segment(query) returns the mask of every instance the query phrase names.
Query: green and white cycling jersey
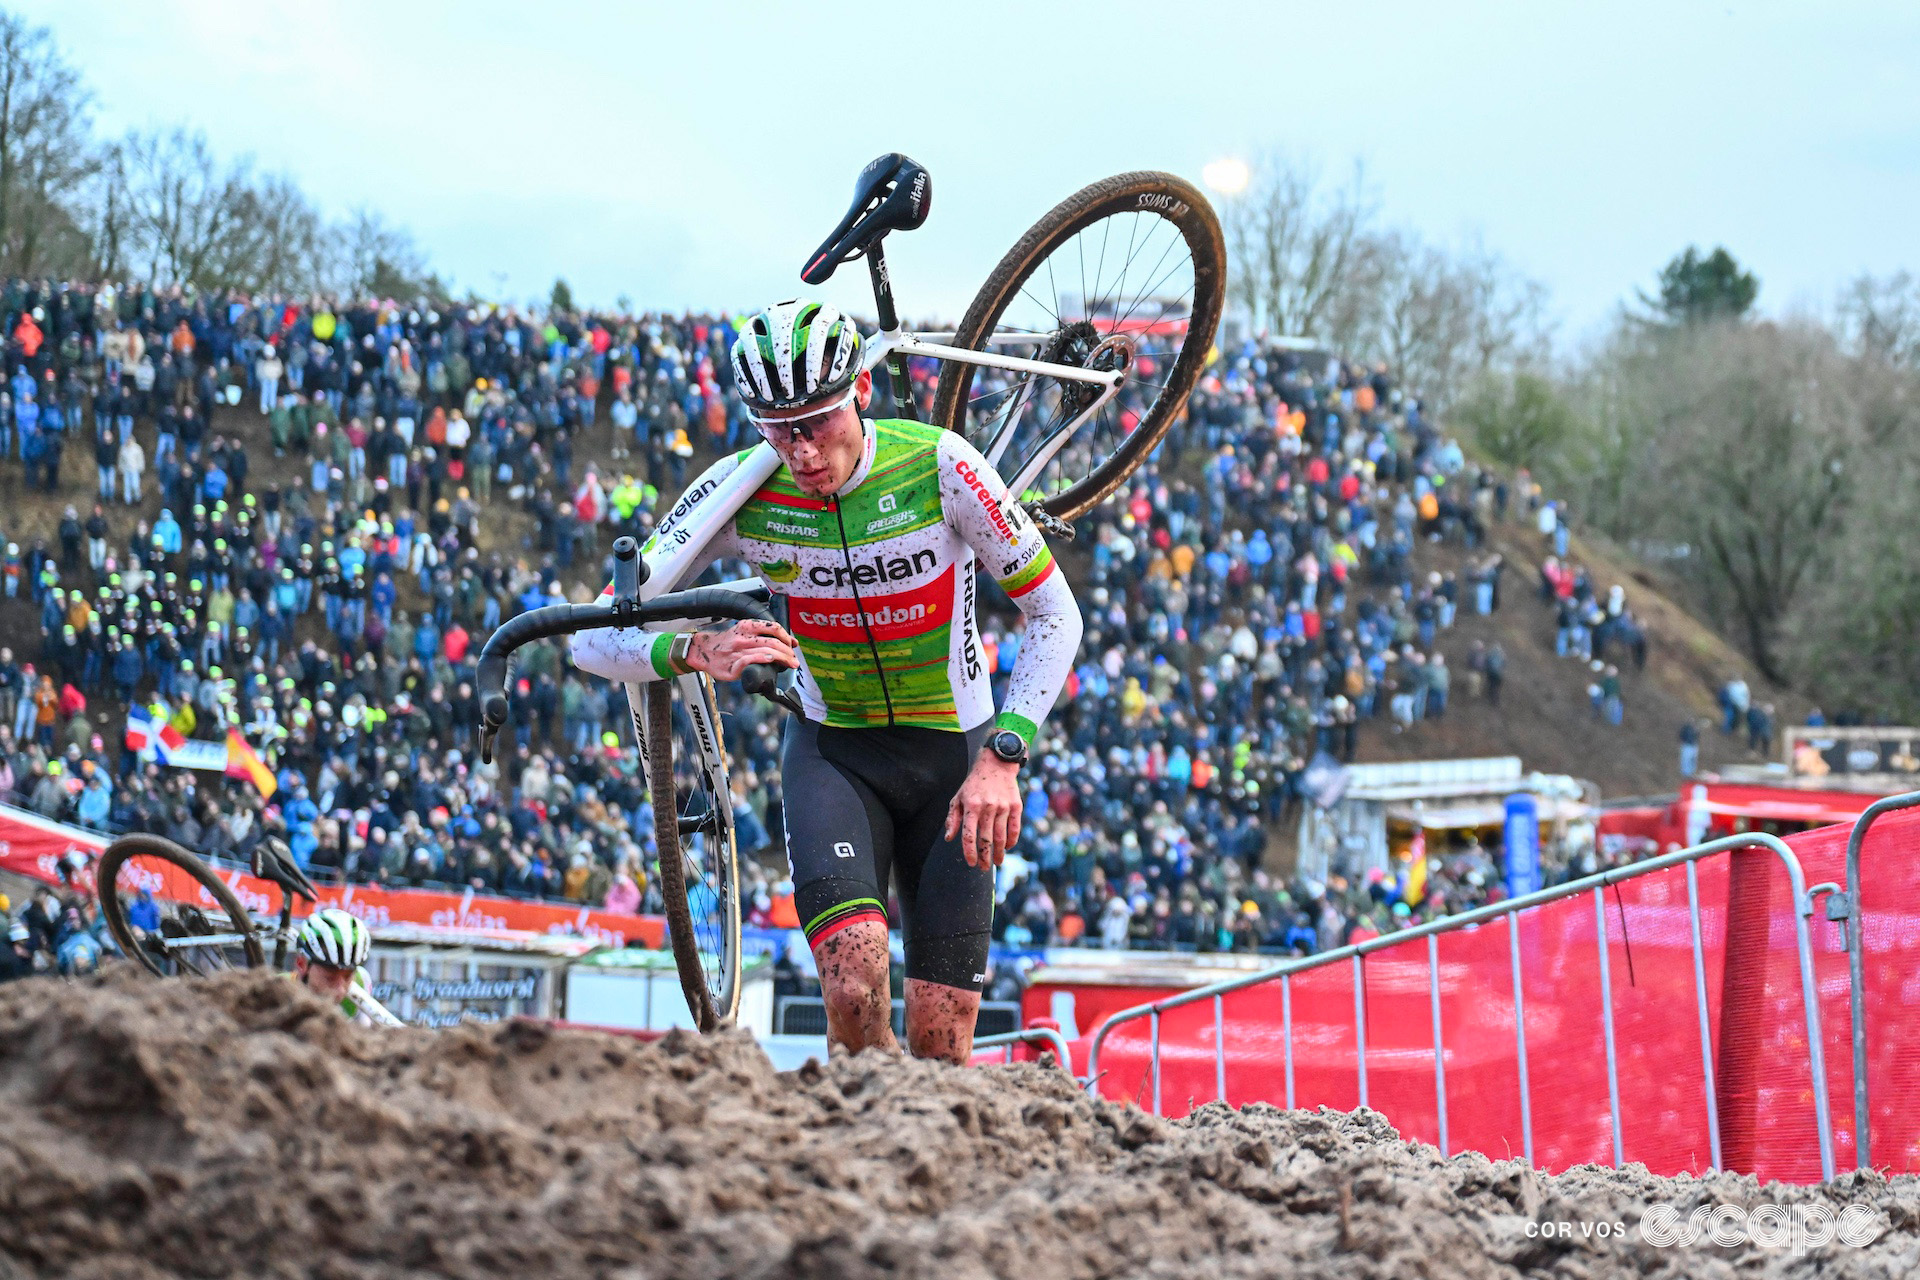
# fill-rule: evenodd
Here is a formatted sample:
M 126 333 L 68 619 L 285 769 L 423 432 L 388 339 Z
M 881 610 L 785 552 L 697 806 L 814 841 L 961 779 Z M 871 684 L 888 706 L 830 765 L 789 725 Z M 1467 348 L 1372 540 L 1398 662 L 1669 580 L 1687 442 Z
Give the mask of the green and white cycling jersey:
M 902 725 L 969 731 L 995 715 L 975 614 L 975 561 L 982 563 L 1026 616 L 1026 630 L 997 725 L 1017 731 L 1029 744 L 1068 676 L 1083 631 L 1079 608 L 1040 531 L 979 452 L 956 433 L 908 420 L 871 421 L 862 460 L 841 490 L 824 499 L 804 494 L 783 465 L 706 547 L 699 567 L 721 558 L 745 559 L 772 591 L 788 596 L 788 627 L 799 643 L 802 662 L 797 688 L 808 719 L 834 727 Z M 669 676 L 670 633 L 624 628 L 577 633 L 571 643 L 575 664 L 609 679 L 633 683 Z M 675 523 L 749 456 L 750 450 L 719 460 L 700 477 L 653 535 L 670 537 Z
M 347 995 L 340 1000 L 338 1006 L 342 1014 L 358 1026 L 402 1026 L 406 1024 L 372 995 L 370 975 L 364 967 L 357 967 L 354 971 Z M 279 974 L 284 979 L 299 981 L 300 975 L 291 969 Z
M 343 1014 L 359 1026 L 400 1026 L 406 1024 L 372 995 L 370 978 L 365 968 L 357 968 L 348 995 L 339 1003 Z

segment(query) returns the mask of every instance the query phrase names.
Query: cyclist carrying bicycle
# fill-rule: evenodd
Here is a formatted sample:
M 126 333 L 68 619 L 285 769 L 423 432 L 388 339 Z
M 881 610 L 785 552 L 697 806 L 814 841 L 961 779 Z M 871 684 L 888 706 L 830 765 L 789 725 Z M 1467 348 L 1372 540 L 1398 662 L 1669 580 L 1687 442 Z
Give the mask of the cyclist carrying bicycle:
M 771 590 L 788 597 L 790 629 L 752 620 L 696 634 L 605 628 L 573 635 L 575 664 L 614 681 L 643 682 L 699 670 L 728 681 L 756 662 L 798 669 L 797 689 L 805 714 L 787 724 L 782 767 L 787 849 L 799 915 L 818 964 L 833 1045 L 899 1050 L 891 1028 L 887 895 L 890 880 L 897 891 L 906 956 L 907 1045 L 916 1056 L 966 1062 L 986 971 L 995 868 L 1018 838 L 1022 808 L 1017 777 L 1035 735 L 1067 678 L 1083 630 L 1079 608 L 1042 535 L 979 452 L 959 434 L 913 421 L 862 417 L 872 395 L 872 374 L 861 371 L 861 337 L 853 322 L 828 304 L 794 299 L 771 306 L 748 320 L 732 350 L 733 376 L 754 423 L 784 464 L 705 547 L 701 564 L 725 557 L 747 560 Z M 1026 616 L 1026 635 L 997 717 L 975 621 L 975 562 L 985 567 Z M 720 460 L 698 479 L 662 521 L 647 549 L 673 537 L 689 512 L 748 456 L 749 450 Z
M 307 917 L 297 934 L 294 977 L 323 998 L 336 1002 L 344 1015 L 361 1026 L 395 1026 L 404 1024 L 372 996 L 364 965 L 371 951 L 371 936 L 362 920 L 339 908 L 324 908 Z

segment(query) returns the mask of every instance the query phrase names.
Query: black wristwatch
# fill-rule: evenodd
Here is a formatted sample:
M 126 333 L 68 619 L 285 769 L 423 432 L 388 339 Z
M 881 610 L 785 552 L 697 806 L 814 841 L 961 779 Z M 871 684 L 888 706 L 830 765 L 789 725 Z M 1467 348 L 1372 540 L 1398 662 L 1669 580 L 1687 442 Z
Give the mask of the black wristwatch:
M 1028 760 L 1027 746 L 1021 735 L 1011 730 L 1001 729 L 989 735 L 986 745 L 1001 761 L 1023 766 Z

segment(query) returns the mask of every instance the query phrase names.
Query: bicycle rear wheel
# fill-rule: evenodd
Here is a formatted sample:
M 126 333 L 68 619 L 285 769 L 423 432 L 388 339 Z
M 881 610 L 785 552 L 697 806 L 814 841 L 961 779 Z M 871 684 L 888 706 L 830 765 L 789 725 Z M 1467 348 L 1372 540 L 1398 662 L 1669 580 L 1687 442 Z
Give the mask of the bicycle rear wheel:
M 176 843 L 155 835 L 136 834 L 120 837 L 106 848 L 95 871 L 102 912 L 120 951 L 157 976 L 204 975 L 231 969 L 262 967 L 266 959 L 257 927 L 242 901 L 201 858 Z
M 690 1012 L 703 1033 L 731 1023 L 738 1010 L 741 949 L 737 854 L 722 731 L 710 678 L 699 674 L 678 678 L 683 697 L 679 715 L 674 714 L 671 685 L 662 681 L 646 685 L 646 728 L 644 752 L 653 807 L 662 896 L 671 945 Z
M 1074 520 L 1112 493 L 1155 447 L 1181 412 L 1208 361 L 1224 303 L 1226 255 L 1218 220 L 1206 198 L 1186 181 L 1162 172 L 1133 172 L 1090 185 L 1055 207 L 1029 230 L 994 269 L 962 320 L 952 345 L 973 350 L 992 349 L 1090 369 L 1128 368 L 1128 380 L 1117 396 L 1089 414 L 1098 392 L 1087 384 L 948 361 L 941 371 L 931 420 L 963 434 L 985 453 L 1015 494 L 1062 520 Z

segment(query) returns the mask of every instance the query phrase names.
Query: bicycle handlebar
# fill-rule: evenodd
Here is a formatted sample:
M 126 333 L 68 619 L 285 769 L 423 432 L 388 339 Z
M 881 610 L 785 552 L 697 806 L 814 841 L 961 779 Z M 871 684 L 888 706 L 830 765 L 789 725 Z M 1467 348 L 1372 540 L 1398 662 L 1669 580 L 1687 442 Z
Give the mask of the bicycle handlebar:
M 649 602 L 621 601 L 606 603 L 553 605 L 529 610 L 501 624 L 487 640 L 478 662 L 477 679 L 483 694 L 481 753 L 484 762 L 491 762 L 494 739 L 508 718 L 512 651 L 533 641 L 604 627 L 643 627 L 657 623 L 698 618 L 773 621 L 764 584 L 745 591 L 714 587 L 664 594 Z M 776 696 L 778 668 L 768 663 L 755 663 L 742 672 L 741 683 L 747 692 L 785 702 Z

